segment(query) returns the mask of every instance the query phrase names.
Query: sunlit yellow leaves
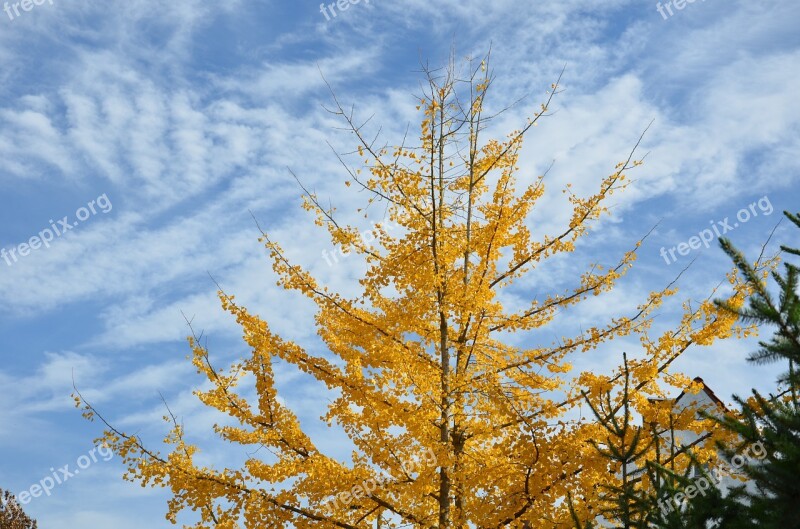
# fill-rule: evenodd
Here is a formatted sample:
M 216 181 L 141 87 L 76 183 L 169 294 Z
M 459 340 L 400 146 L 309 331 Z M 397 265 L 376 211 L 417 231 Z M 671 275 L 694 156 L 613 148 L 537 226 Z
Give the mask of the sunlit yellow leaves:
M 690 347 L 749 332 L 709 302 L 688 306 L 678 326 L 652 338 L 648 333 L 657 309 L 677 291 L 671 287 L 641 294 L 639 306 L 628 315 L 612 309 L 582 325 L 570 321 L 579 303 L 609 293 L 631 270 L 643 241 L 630 242 L 633 249 L 608 262 L 587 263 L 565 284 L 556 287 L 552 277 L 538 274 L 541 263 L 574 251 L 591 224 L 607 213 L 607 198 L 627 185 L 625 173 L 639 162 L 622 162 L 585 197 L 565 188 L 570 209 L 567 225 L 534 238 L 530 217 L 545 194 L 544 177 L 520 176 L 518 164 L 526 131 L 551 109 L 549 99 L 532 118 L 519 117 L 520 128 L 500 139 L 484 137 L 489 116 L 483 102 L 492 84 L 483 61 L 466 82 L 454 75 L 429 78 L 425 97 L 419 98 L 419 142 L 376 143 L 353 122 L 349 109 L 336 110 L 358 139 L 357 157 L 365 166 L 352 172 L 344 186 L 369 193 L 360 212 L 375 222 L 369 226 L 341 224 L 336 209 L 308 191 L 301 204 L 326 231 L 332 246 L 352 260 L 363 259 L 367 268 L 352 297 L 329 291 L 308 269 L 293 262 L 265 232 L 261 237 L 280 287 L 304 295 L 315 303 L 317 340 L 306 347 L 276 335 L 265 322 L 220 291 L 221 306 L 237 320 L 251 354 L 225 369 L 213 365 L 211 353 L 191 337 L 192 362 L 206 383 L 195 394 L 205 406 L 219 413 L 215 434 L 247 455 L 241 469 L 216 471 L 196 463 L 197 448 L 185 441 L 183 429 L 174 423 L 165 440 L 171 451 L 167 457 L 147 450 L 136 438 L 110 429 L 103 438 L 125 458 L 131 481 L 171 488 L 170 521 L 185 508 L 199 511 L 204 527 L 276 527 L 321 528 L 374 526 L 378 511 L 405 525 L 430 528 L 564 526 L 570 519 L 563 500 L 569 492 L 580 496 L 587 507 L 597 508 L 599 483 L 614 484 L 614 476 L 589 443 L 603 433 L 584 416 L 583 397 L 599 401 L 608 391 L 618 396 L 623 380 L 621 370 L 603 374 L 571 371 L 586 357 L 598 366 L 597 354 L 618 356 L 613 340 L 635 335 L 642 347 L 630 359 L 630 405 L 651 424 L 662 426 L 670 420 L 689 430 L 700 428 L 688 414 L 676 416 L 653 401 L 689 384 L 689 378 L 670 370 L 674 361 Z M 322 422 L 342 428 L 355 449 L 351 462 L 326 457 L 327 444 L 318 447 L 280 397 L 273 363 L 309 374 L 332 393 Z M 735 274 L 729 277 L 732 303 L 741 304 L 746 294 Z M 538 294 L 512 306 L 522 292 L 527 295 L 533 285 Z M 456 99 L 461 93 L 472 94 L 467 102 Z M 557 331 L 548 325 L 566 321 Z

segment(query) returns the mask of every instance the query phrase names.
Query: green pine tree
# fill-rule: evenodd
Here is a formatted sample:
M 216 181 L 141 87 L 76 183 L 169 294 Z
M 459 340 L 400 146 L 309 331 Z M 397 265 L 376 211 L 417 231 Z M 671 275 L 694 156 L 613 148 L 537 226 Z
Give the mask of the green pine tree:
M 721 494 L 714 485 L 704 492 L 714 501 L 701 505 L 680 502 L 679 498 L 686 496 L 688 487 L 697 486 L 697 480 L 703 474 L 712 484 L 713 478 L 707 474 L 692 453 L 693 445 L 681 446 L 675 442 L 675 430 L 672 425 L 662 430 L 652 424 L 648 426 L 633 426 L 634 418 L 630 407 L 628 362 L 625 356 L 623 366 L 624 385 L 617 399 L 609 392 L 594 402 L 584 392 L 584 397 L 598 423 L 607 435 L 601 440 L 592 441 L 593 446 L 608 463 L 609 468 L 619 476 L 619 482 L 598 484 L 605 506 L 598 512 L 592 513 L 597 519 L 582 520 L 575 507 L 577 499 L 569 496 L 568 501 L 575 529 L 600 529 L 610 527 L 617 529 L 706 529 L 706 521 L 722 517 L 718 507 L 722 502 Z
M 748 360 L 757 364 L 776 362 L 787 363 L 788 370 L 779 377 L 776 392 L 766 397 L 755 390 L 751 399 L 734 398 L 741 412 L 718 419 L 720 425 L 739 435 L 740 442 L 734 446 L 719 446 L 728 460 L 748 446 L 763 447 L 764 458 L 746 462 L 741 470 L 755 487 L 738 486 L 724 499 L 716 498 L 714 503 L 707 497 L 698 497 L 693 500 L 694 508 L 710 512 L 720 527 L 735 529 L 757 527 L 768 529 L 800 529 L 800 402 L 798 396 L 800 381 L 797 370 L 800 359 L 800 301 L 798 294 L 799 267 L 789 262 L 784 262 L 784 274 L 775 269 L 770 275 L 779 288 L 777 297 L 769 292 L 767 279 L 758 266 L 752 266 L 728 239 L 720 239 L 721 247 L 731 258 L 747 280 L 753 290 L 747 306 L 738 310 L 721 301 L 717 302 L 719 306 L 737 313 L 744 321 L 776 329 L 769 341 L 759 341 L 760 349 L 749 356 Z M 800 229 L 800 214 L 784 213 L 787 218 Z M 780 246 L 786 255 L 800 256 L 800 249 Z

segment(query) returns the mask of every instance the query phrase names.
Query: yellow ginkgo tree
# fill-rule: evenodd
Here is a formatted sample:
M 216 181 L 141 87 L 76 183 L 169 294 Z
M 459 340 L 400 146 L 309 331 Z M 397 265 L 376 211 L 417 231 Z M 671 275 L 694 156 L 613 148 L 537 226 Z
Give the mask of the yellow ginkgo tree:
M 197 447 L 188 442 L 177 419 L 165 440 L 170 451 L 158 451 L 109 424 L 102 439 L 126 460 L 126 479 L 171 490 L 168 519 L 175 522 L 182 509 L 196 510 L 201 518 L 195 527 L 315 528 L 417 527 L 442 529 L 572 527 L 570 504 L 579 505 L 584 518 L 601 499 L 599 487 L 620 477 L 589 441 L 601 439 L 604 431 L 587 417 L 586 399 L 600 399 L 626 385 L 630 408 L 651 422 L 668 419 L 649 408 L 652 398 L 692 383 L 670 367 L 691 345 L 706 346 L 718 339 L 745 334 L 730 313 L 720 311 L 709 301 L 690 307 L 670 331 L 654 337 L 647 335 L 655 310 L 676 290 L 671 286 L 644 295 L 634 313 L 612 315 L 575 335 L 549 340 L 538 330 L 569 314 L 582 300 L 609 292 L 634 263 L 641 240 L 613 263 L 588 263 L 571 288 L 556 290 L 513 311 L 503 304 L 501 292 L 530 281 L 545 286 L 536 273 L 545 260 L 573 251 L 591 223 L 605 214 L 607 197 L 626 186 L 625 172 L 639 164 L 635 149 L 586 197 L 569 193 L 570 219 L 563 229 L 537 238 L 532 234 L 528 216 L 545 193 L 545 177 L 518 179 L 518 159 L 525 135 L 548 112 L 560 82 L 551 85 L 546 103 L 503 139 L 484 139 L 490 118 L 483 104 L 493 82 L 485 61 L 466 61 L 460 78 L 453 62 L 441 72 L 427 71 L 425 92 L 419 101 L 421 124 L 418 141 L 379 147 L 334 96 L 334 110 L 355 135 L 360 169 L 349 169 L 348 185 L 368 191 L 372 201 L 383 201 L 392 230 L 377 224 L 373 243 L 365 243 L 356 227 L 344 225 L 316 194 L 306 191 L 303 207 L 316 215 L 316 225 L 326 227 L 334 244 L 365 259 L 367 266 L 358 296 L 348 298 L 323 286 L 308 271 L 290 261 L 278 243 L 261 231 L 280 285 L 310 298 L 316 305 L 316 326 L 325 350 L 311 350 L 275 334 L 265 322 L 220 290 L 221 304 L 240 324 L 252 354 L 226 369 L 216 368 L 208 350 L 192 336 L 193 364 L 211 385 L 195 394 L 204 404 L 233 418 L 215 430 L 224 441 L 247 447 L 250 454 L 241 468 L 209 468 L 196 463 Z M 351 461 L 339 461 L 326 454 L 326 447 L 302 431 L 297 417 L 278 396 L 273 365 L 276 358 L 312 376 L 330 390 L 333 398 L 322 421 L 340 426 L 355 445 Z M 639 335 L 642 348 L 627 361 L 625 378 L 620 368 L 604 374 L 572 372 L 571 361 L 615 339 L 633 334 Z M 731 274 L 730 303 L 742 303 L 746 288 Z M 510 334 L 521 332 L 537 339 L 523 347 L 510 344 Z M 699 428 L 694 417 L 683 417 L 682 429 Z M 96 416 L 96 409 L 77 395 L 88 416 Z

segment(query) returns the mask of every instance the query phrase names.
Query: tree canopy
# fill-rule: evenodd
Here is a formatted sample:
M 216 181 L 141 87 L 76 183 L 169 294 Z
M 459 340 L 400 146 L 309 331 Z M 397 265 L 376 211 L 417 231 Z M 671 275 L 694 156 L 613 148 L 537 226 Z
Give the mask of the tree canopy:
M 608 197 L 627 186 L 626 172 L 640 164 L 635 148 L 585 197 L 569 193 L 570 221 L 556 232 L 536 237 L 528 218 L 545 193 L 546 176 L 522 177 L 517 164 L 525 135 L 548 114 L 561 82 L 553 83 L 542 106 L 503 139 L 485 137 L 490 119 L 485 102 L 494 81 L 486 58 L 425 73 L 425 92 L 418 101 L 421 122 L 417 139 L 380 145 L 334 95 L 334 111 L 356 138 L 360 169 L 348 169 L 347 185 L 369 192 L 369 203 L 382 201 L 395 228 L 390 232 L 378 222 L 373 243 L 366 242 L 313 192 L 305 191 L 303 206 L 328 233 L 333 244 L 364 259 L 367 265 L 359 294 L 350 298 L 324 287 L 310 272 L 292 261 L 266 230 L 261 235 L 281 287 L 310 298 L 316 305 L 315 325 L 326 350 L 311 350 L 273 332 L 267 322 L 237 303 L 232 295 L 219 290 L 222 307 L 236 318 L 253 353 L 225 369 L 215 366 L 210 352 L 193 336 L 190 340 L 194 365 L 212 387 L 195 393 L 205 405 L 233 418 L 236 424 L 215 427 L 220 438 L 253 452 L 241 468 L 210 469 L 195 462 L 199 448 L 186 441 L 183 427 L 173 416 L 165 454 L 107 423 L 104 439 L 126 460 L 129 480 L 170 489 L 169 520 L 186 508 L 199 512 L 197 527 L 363 528 L 368 526 L 438 528 L 571 527 L 574 513 L 585 519 L 599 512 L 604 500 L 598 485 L 616 482 L 618 475 L 589 442 L 606 438 L 602 426 L 580 413 L 586 398 L 599 407 L 608 394 L 618 396 L 625 385 L 626 406 L 652 424 L 698 431 L 709 426 L 691 414 L 670 418 L 647 399 L 696 384 L 671 367 L 685 350 L 749 332 L 736 326 L 737 316 L 707 300 L 690 307 L 668 332 L 650 335 L 651 321 L 666 297 L 677 292 L 672 284 L 643 296 L 632 314 L 613 314 L 573 335 L 551 340 L 531 331 L 547 328 L 590 297 L 607 294 L 632 267 L 643 239 L 613 262 L 589 262 L 570 288 L 550 291 L 518 309 L 508 307 L 501 294 L 524 282 L 534 281 L 543 262 L 574 251 L 580 239 L 591 234 L 589 227 L 606 213 Z M 279 359 L 312 376 L 336 395 L 322 420 L 341 427 L 355 446 L 351 462 L 336 461 L 300 427 L 297 415 L 280 400 L 272 364 Z M 609 373 L 572 372 L 577 356 L 632 334 L 639 338 L 641 350 Z M 740 306 L 749 288 L 731 272 L 729 305 Z M 515 346 L 508 337 L 515 332 L 538 337 L 525 347 Z M 258 398 L 246 399 L 236 386 L 253 383 Z M 699 458 L 713 458 L 713 445 L 695 447 Z M 98 411 L 78 397 L 91 417 Z M 544 292 L 547 278 L 537 283 Z
M 14 496 L 10 492 L 0 489 L 0 528 L 5 529 L 37 529 L 37 523 L 26 514 Z

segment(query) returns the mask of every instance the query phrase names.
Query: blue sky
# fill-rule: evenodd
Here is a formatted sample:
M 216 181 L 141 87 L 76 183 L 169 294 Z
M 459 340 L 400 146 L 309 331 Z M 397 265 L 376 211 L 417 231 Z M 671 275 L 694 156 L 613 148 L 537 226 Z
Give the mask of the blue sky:
M 798 211 L 800 128 L 800 4 L 791 0 L 697 1 L 665 18 L 651 1 L 606 0 L 521 1 L 425 0 L 361 2 L 327 21 L 317 2 L 256 0 L 84 1 L 49 0 L 26 11 L 0 13 L 0 246 L 6 250 L 0 268 L 0 486 L 17 493 L 90 452 L 100 426 L 83 420 L 71 402 L 72 380 L 116 424 L 156 444 L 165 430 L 159 391 L 205 447 L 208 463 L 233 464 L 243 455 L 214 442 L 208 431 L 217 418 L 203 409 L 190 393 L 200 382 L 187 359 L 185 314 L 208 338 L 212 354 L 221 364 L 247 353 L 234 322 L 220 308 L 211 276 L 283 335 L 313 348 L 317 343 L 309 301 L 278 289 L 249 210 L 293 258 L 330 286 L 352 293 L 361 266 L 352 256 L 331 267 L 321 256 L 331 243 L 300 208 L 299 191 L 287 167 L 352 220 L 365 198 L 344 188 L 345 173 L 327 143 L 342 153 L 355 147 L 323 105 L 331 101 L 322 74 L 342 100 L 383 128 L 384 138 L 397 142 L 407 124 L 420 122 L 415 107 L 422 61 L 442 66 L 453 47 L 457 57 L 481 56 L 491 47 L 496 81 L 492 103 L 496 108 L 528 96 L 492 126 L 498 136 L 513 129 L 536 108 L 565 64 L 564 89 L 552 106 L 555 111 L 528 138 L 520 163 L 524 175 L 540 174 L 555 160 L 546 195 L 531 221 L 543 231 L 568 219 L 560 190 L 567 181 L 586 193 L 624 157 L 651 121 L 642 149 L 649 154 L 627 191 L 612 198 L 613 216 L 598 223 L 574 256 L 611 261 L 658 222 L 633 271 L 613 294 L 587 303 L 548 334 L 574 330 L 636 305 L 648 292 L 664 286 L 695 258 L 677 285 L 682 289 L 657 322 L 657 327 L 673 324 L 682 300 L 703 300 L 730 267 L 719 248 L 693 250 L 669 265 L 660 254 L 728 218 L 734 243 L 753 256 L 786 209 Z M 165 493 L 121 482 L 122 465 L 116 457 L 98 461 L 25 507 L 46 529 L 164 527 Z M 679 367 L 690 376 L 702 376 L 721 398 L 771 384 L 776 369 L 748 366 L 744 359 L 753 342 L 729 342 L 687 352 Z M 341 432 L 327 430 L 317 421 L 329 396 L 311 380 L 279 365 L 280 391 L 320 446 L 336 457 L 348 458 L 349 446 Z M 519 286 L 508 303 L 523 302 L 547 286 L 567 285 L 581 265 L 559 260 Z M 606 371 L 618 363 L 621 350 L 637 351 L 633 340 L 576 358 L 576 368 Z M 73 229 L 25 255 L 8 254 L 66 216 Z M 795 242 L 786 222 L 776 231 L 776 241 Z

